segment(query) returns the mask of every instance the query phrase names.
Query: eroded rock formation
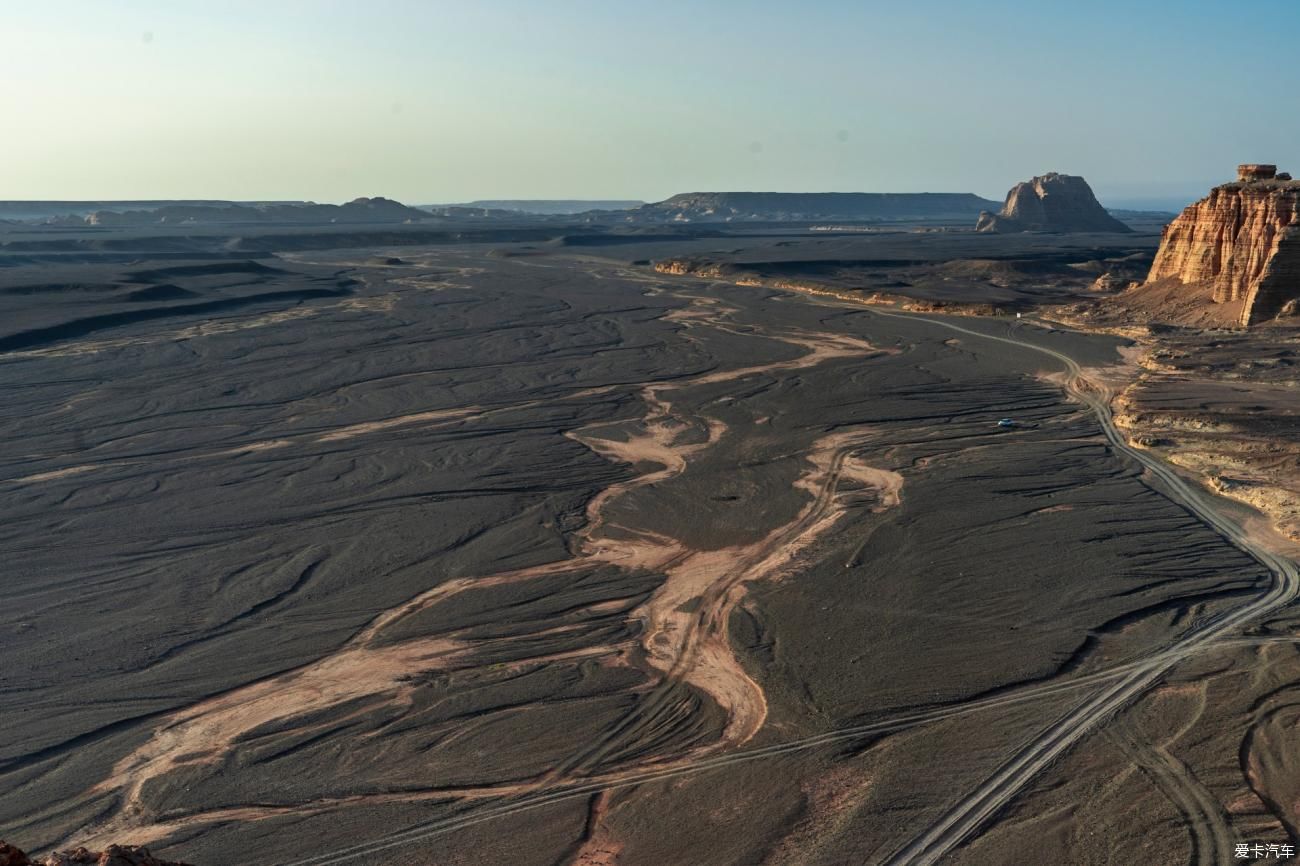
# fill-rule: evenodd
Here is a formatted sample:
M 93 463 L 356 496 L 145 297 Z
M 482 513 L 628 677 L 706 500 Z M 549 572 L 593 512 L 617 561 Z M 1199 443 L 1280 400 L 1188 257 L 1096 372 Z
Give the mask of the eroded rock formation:
M 1300 294 L 1300 183 L 1270 164 L 1245 164 L 1238 167 L 1238 181 L 1215 187 L 1207 197 L 1188 207 L 1165 230 L 1146 285 L 1183 285 L 1208 291 L 1213 303 L 1226 305 L 1226 318 L 1244 326 L 1276 317 L 1279 313 L 1292 311 Z
M 17 848 L 0 840 L 0 866 L 31 866 L 31 862 L 26 856 L 24 852 Z
M 155 857 L 145 848 L 133 846 L 121 846 L 113 845 L 101 852 L 90 851 L 84 848 L 78 848 L 70 852 L 55 852 L 40 860 L 30 860 L 23 851 L 0 840 L 0 866 L 188 866 L 188 864 L 161 860 Z
M 1126 233 L 1133 230 L 1113 217 L 1101 206 L 1084 178 L 1052 172 L 1017 184 L 1009 192 L 1002 210 L 997 215 L 984 210 L 980 215 L 976 227 L 981 232 L 1011 232 L 1034 231 L 1065 232 L 1103 232 Z

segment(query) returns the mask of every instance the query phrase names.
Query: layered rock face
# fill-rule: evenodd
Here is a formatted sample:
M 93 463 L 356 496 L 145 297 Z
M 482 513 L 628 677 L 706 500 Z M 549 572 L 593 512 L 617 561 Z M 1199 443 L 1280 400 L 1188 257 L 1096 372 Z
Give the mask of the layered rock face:
M 1146 284 L 1180 284 L 1204 290 L 1208 287 L 1213 303 L 1234 305 L 1233 318 L 1244 327 L 1291 311 L 1300 295 L 1300 184 L 1270 165 L 1251 164 L 1239 166 L 1238 181 L 1214 188 L 1207 197 L 1186 208 L 1164 231 L 1161 244 Z
M 997 215 L 986 211 L 980 214 L 976 228 L 983 232 L 1011 232 L 1034 231 L 1063 232 L 1102 232 L 1125 233 L 1133 231 L 1128 226 L 1113 217 L 1101 206 L 1084 178 L 1052 172 L 1015 185 L 1009 192 L 1002 210 Z

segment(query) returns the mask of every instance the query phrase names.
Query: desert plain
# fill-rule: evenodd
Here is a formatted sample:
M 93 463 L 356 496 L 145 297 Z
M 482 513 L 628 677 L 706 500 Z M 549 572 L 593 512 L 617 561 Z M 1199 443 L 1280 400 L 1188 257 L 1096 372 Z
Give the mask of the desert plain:
M 1156 223 L 1128 235 L 968 234 L 915 226 L 751 225 L 641 229 L 520 225 L 74 229 L 0 235 L 0 555 L 1 835 L 31 851 L 125 842 L 197 864 L 569 864 L 1224 863 L 1238 842 L 1286 842 L 1300 831 L 1295 751 L 1300 677 L 1290 540 L 1244 500 L 1219 496 L 1189 462 L 1132 444 L 1111 420 L 1109 397 L 1141 375 L 1136 341 L 1116 330 L 1079 329 L 1035 310 L 1095 297 L 1103 273 L 1142 274 L 1160 240 Z

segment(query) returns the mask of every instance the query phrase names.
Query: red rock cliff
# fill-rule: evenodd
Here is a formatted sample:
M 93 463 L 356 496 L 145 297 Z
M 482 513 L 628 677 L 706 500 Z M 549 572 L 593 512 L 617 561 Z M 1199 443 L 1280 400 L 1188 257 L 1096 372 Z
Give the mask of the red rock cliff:
M 1300 183 L 1268 170 L 1274 167 L 1252 165 L 1239 168 L 1239 181 L 1214 188 L 1207 197 L 1188 207 L 1166 229 L 1147 281 L 1148 285 L 1160 281 L 1209 288 L 1214 303 L 1232 305 L 1231 313 L 1243 327 L 1275 317 L 1300 295 Z

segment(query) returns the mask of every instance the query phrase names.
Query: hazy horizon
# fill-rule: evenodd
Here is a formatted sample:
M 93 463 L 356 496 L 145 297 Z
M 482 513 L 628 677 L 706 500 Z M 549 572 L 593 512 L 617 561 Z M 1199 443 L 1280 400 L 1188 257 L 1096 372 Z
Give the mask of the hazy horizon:
M 324 200 L 317 198 L 287 199 L 261 199 L 136 197 L 130 198 L 28 198 L 0 199 L 5 202 L 57 203 L 64 202 L 99 202 L 121 204 L 172 202 L 217 202 L 252 205 L 283 203 L 341 204 L 355 199 Z M 514 196 L 498 198 L 481 197 L 459 201 L 430 202 L 421 200 L 393 198 L 403 204 L 421 207 L 441 207 L 496 202 L 590 202 L 594 204 L 615 201 L 634 201 L 626 198 L 589 198 L 570 196 L 535 198 Z M 1160 211 L 1176 211 L 1204 196 L 1201 192 L 1187 197 L 1120 197 L 1098 198 L 1107 208 Z M 876 190 L 682 190 L 684 192 L 833 193 L 872 193 Z M 967 192 L 946 190 L 913 190 L 899 192 L 934 193 Z M 1003 197 L 994 197 L 990 201 L 1000 201 Z
M 378 194 L 414 204 L 495 199 L 639 199 L 649 201 L 696 190 L 970 192 L 999 201 L 1013 183 L 1050 170 L 1083 175 L 1108 206 L 1191 201 L 1230 177 L 1237 162 L 1259 160 L 1299 169 L 1300 119 L 1284 111 L 1248 109 L 1288 90 L 1295 73 L 1277 65 L 1300 14 L 1290 3 L 1260 3 L 1251 14 L 1271 26 L 1253 29 L 1248 43 L 1230 38 L 1238 7 L 1218 2 L 1095 3 L 1087 10 L 1044 9 L 1028 2 L 882 4 L 813 3 L 794 25 L 780 3 L 665 3 L 648 10 L 626 4 L 501 2 L 476 6 L 389 0 L 375 2 L 176 4 L 139 0 L 106 7 L 86 2 L 8 9 L 0 66 L 11 86 L 0 92 L 0 106 L 26 134 L 5 136 L 0 152 L 10 172 L 0 200 L 192 199 L 341 201 Z

